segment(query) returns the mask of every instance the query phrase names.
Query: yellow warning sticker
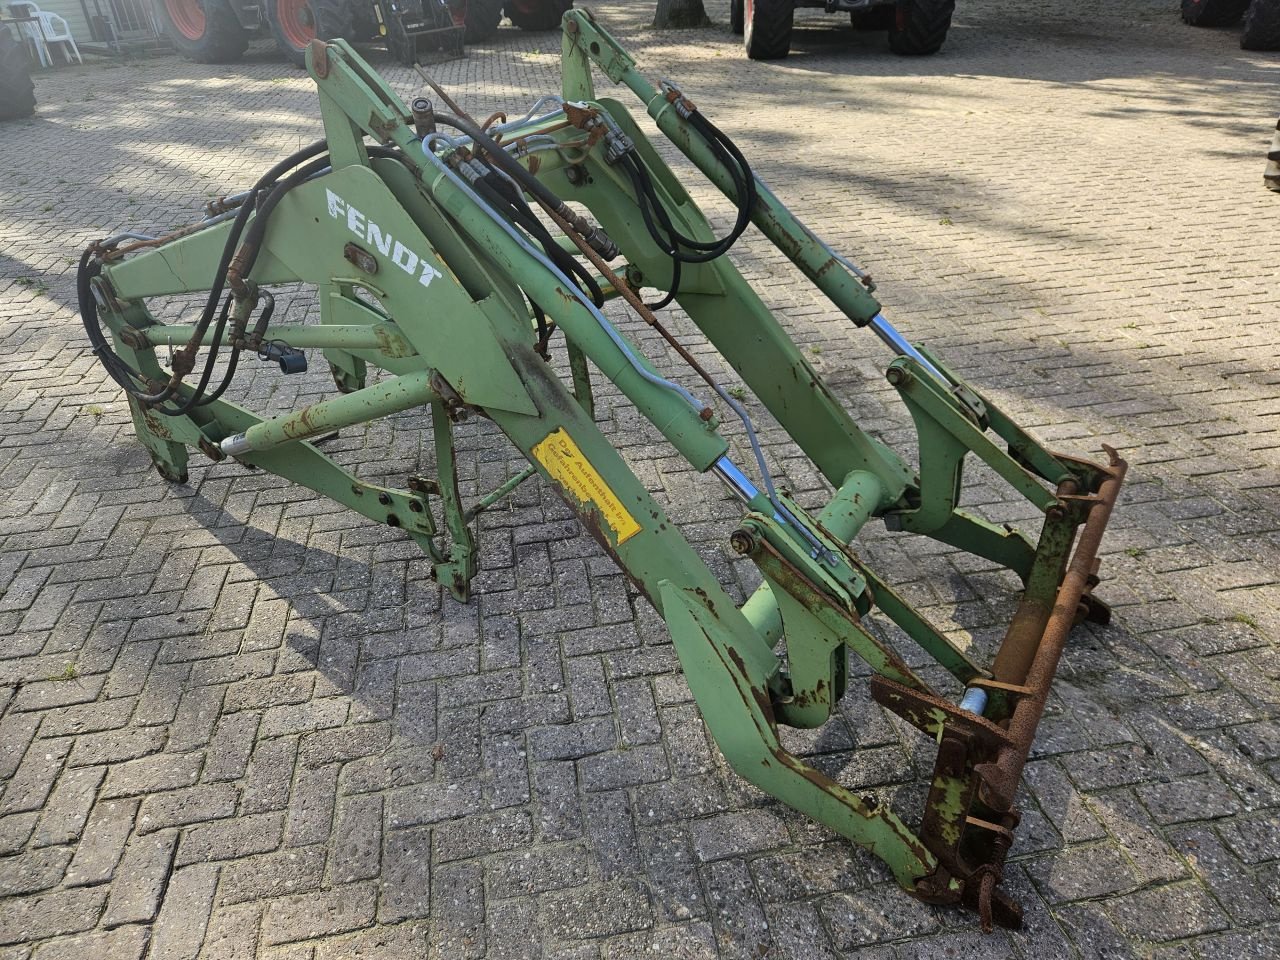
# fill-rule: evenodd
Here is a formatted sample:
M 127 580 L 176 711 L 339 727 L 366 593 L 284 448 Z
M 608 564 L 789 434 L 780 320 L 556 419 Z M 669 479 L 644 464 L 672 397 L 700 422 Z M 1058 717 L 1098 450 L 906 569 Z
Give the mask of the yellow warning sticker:
M 532 448 L 532 454 L 549 474 L 584 505 L 593 505 L 617 538 L 616 543 L 620 545 L 642 530 L 641 526 L 628 511 L 566 431 L 562 428 L 558 428 Z

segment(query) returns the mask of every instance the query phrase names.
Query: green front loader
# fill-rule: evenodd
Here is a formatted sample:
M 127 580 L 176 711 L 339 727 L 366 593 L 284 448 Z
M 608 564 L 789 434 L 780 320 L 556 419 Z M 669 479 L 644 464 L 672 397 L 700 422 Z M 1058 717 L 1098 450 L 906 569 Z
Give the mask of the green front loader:
M 627 53 L 583 10 L 564 16 L 562 88 L 498 125 L 482 126 L 441 90 L 406 105 L 345 42 L 311 44 L 306 59 L 317 86 L 326 139 L 280 162 L 244 194 L 216 203 L 205 220 L 161 238 L 120 235 L 91 245 L 81 262 L 81 306 L 93 350 L 128 397 L 137 434 L 165 479 L 184 482 L 192 450 L 215 462 L 214 472 L 250 467 L 275 473 L 412 538 L 426 552 L 439 583 L 465 601 L 479 565 L 473 519 L 533 474 L 560 495 L 667 624 L 689 688 L 724 756 L 741 777 L 881 857 L 904 890 L 928 902 L 966 904 L 990 924 L 1018 925 L 1020 911 L 998 888 L 1018 817 L 1014 795 L 1069 631 L 1084 618 L 1105 622 L 1109 609 L 1093 597 L 1099 545 L 1126 471 L 1112 450 L 1103 464 L 1048 450 L 932 352 L 907 340 L 885 318 L 869 277 L 804 226 L 753 172 L 744 154 L 674 82 L 650 85 Z M 918 431 L 919 469 L 858 425 L 725 253 L 751 229 L 789 258 L 856 330 L 869 331 L 896 354 L 884 371 Z M 905 536 L 927 537 L 1014 572 L 1024 589 L 994 661 L 980 664 L 857 553 L 854 539 L 872 519 Z M 881 796 L 853 792 L 784 747 L 779 727 L 820 728 L 849 687 L 851 653 L 871 670 L 870 696 L 939 746 L 924 813 L 905 819 Z M 740 501 L 739 519 L 722 530 L 725 545 L 759 569 L 760 588 L 738 605 L 595 420 L 592 388 L 609 380 L 681 459 Z M 333 432 L 411 409 L 434 435 L 435 475 L 409 475 L 399 487 L 364 482 L 315 443 Z M 713 347 L 830 486 L 826 505 L 806 510 L 782 489 L 738 388 L 722 385 L 663 319 L 672 302 L 699 328 L 699 353 Z M 262 417 L 230 399 L 240 358 L 255 353 L 278 363 L 284 376 L 322 357 L 335 375 L 335 395 L 276 417 Z M 490 420 L 529 463 L 527 469 L 479 500 L 463 502 L 454 465 L 454 424 L 469 416 Z M 633 93 L 668 140 L 735 205 L 735 224 L 718 236 L 622 102 L 597 96 L 592 68 Z M 961 502 L 965 462 L 974 460 L 1040 519 L 1030 535 L 969 513 Z M 617 299 L 681 359 L 677 373 L 661 370 L 603 309 Z M 319 322 L 278 323 L 271 289 L 299 282 L 316 289 Z M 196 292 L 205 304 L 192 324 L 161 324 L 148 309 L 149 299 Z M 870 615 L 903 638 L 895 648 Z

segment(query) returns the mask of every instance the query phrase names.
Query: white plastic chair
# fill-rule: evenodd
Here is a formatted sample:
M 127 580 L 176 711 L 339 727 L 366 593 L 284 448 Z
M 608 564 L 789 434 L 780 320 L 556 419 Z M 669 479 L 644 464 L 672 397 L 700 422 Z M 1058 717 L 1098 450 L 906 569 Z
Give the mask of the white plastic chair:
M 40 11 L 38 15 L 46 44 L 66 44 L 70 49 L 63 48 L 62 52 L 68 64 L 72 62 L 71 57 L 73 53 L 79 63 L 83 65 L 83 60 L 79 52 L 78 47 L 69 29 L 69 25 L 65 19 L 54 13 Z
M 19 22 L 15 23 L 20 38 L 28 43 L 33 49 L 41 67 L 50 67 L 52 62 L 49 50 L 45 42 L 42 24 L 38 19 L 40 13 L 39 9 L 35 4 L 21 0 L 21 2 L 12 2 L 8 4 L 8 9 L 11 15 L 17 17 L 36 17 L 38 21 Z
M 44 52 L 41 58 L 44 65 L 52 66 L 51 46 L 55 44 L 66 44 L 70 49 L 62 48 L 61 52 L 69 65 L 72 61 L 71 56 L 73 52 L 78 63 L 84 63 L 66 20 L 57 14 L 43 11 L 34 3 L 27 0 L 19 0 L 10 4 L 10 9 L 23 8 L 29 12 L 23 15 L 36 16 L 39 21 L 38 28 Z M 24 24 L 30 27 L 37 27 L 37 24 Z

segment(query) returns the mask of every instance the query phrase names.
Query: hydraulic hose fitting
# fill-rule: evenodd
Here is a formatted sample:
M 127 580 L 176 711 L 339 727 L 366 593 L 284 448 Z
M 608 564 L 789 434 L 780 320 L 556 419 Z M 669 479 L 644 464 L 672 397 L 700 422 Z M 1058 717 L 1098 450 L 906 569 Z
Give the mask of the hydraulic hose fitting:
M 172 372 L 171 384 L 175 386 L 194 369 L 196 349 L 196 343 L 189 343 L 174 353 L 170 362 L 170 368 Z
M 582 236 L 590 247 L 606 261 L 610 261 L 617 258 L 620 254 L 620 250 L 614 242 L 600 228 L 592 228 Z
M 244 203 L 248 196 L 248 191 L 237 194 L 224 196 L 208 201 L 205 206 L 206 219 L 211 219 L 220 216 L 238 208 Z
M 693 113 L 697 112 L 697 107 L 683 92 L 676 83 L 668 79 L 661 79 L 660 84 L 660 89 L 666 100 L 674 106 L 679 116 L 685 120 L 689 120 Z
M 247 239 L 238 249 L 226 273 L 226 282 L 238 300 L 247 299 L 251 294 L 251 289 L 244 276 L 247 267 L 253 263 L 257 250 L 256 245 Z
M 605 160 L 609 166 L 615 165 L 634 150 L 634 142 L 625 134 L 619 130 L 609 132 L 605 138 Z
M 613 260 L 621 254 L 617 246 L 600 227 L 594 225 L 562 203 L 560 208 L 556 210 L 557 214 L 567 220 L 574 230 L 581 235 L 588 245 L 605 260 Z
M 437 132 L 434 110 L 431 100 L 425 97 L 417 97 L 410 104 L 412 119 L 417 136 L 423 138 Z

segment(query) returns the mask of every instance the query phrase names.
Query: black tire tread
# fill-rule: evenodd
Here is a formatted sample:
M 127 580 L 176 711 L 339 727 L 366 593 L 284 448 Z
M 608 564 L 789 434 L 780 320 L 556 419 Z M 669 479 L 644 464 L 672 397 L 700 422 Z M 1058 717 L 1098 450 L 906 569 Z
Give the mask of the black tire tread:
M 746 19 L 744 10 L 744 47 L 749 58 L 756 60 L 780 59 L 786 57 L 789 51 L 794 19 L 794 0 L 753 0 L 750 21 Z
M 182 35 L 173 24 L 162 0 L 155 0 L 154 7 L 157 18 L 170 42 L 180 54 L 197 63 L 218 64 L 235 62 L 243 55 L 249 44 L 249 36 L 236 17 L 227 0 L 204 0 L 204 7 L 206 26 L 205 32 L 198 40 L 191 40 Z
M 1230 26 L 1239 21 L 1249 4 L 1249 0 L 1181 0 L 1181 16 L 1184 22 L 1190 25 L 1201 27 L 1213 27 Z
M 1280 193 L 1280 121 L 1277 121 L 1276 132 L 1273 138 L 1270 149 L 1267 155 L 1267 162 L 1264 172 L 1264 182 L 1268 189 Z
M 741 36 L 744 31 L 744 12 L 745 0 L 731 0 L 729 16 L 729 25 L 731 33 Z
M 1280 0 L 1253 0 L 1245 17 L 1240 44 L 1242 49 L 1260 51 L 1280 50 Z
M 522 11 L 513 4 L 509 4 L 504 10 L 505 14 L 518 29 L 533 32 L 559 29 L 563 15 L 573 6 L 573 0 L 539 0 L 533 12 Z
M 24 118 L 33 115 L 36 105 L 34 86 L 30 76 L 30 63 L 25 46 L 12 36 L 7 27 L 0 26 L 0 121 Z
M 502 0 L 463 0 L 462 6 L 465 11 L 464 43 L 468 44 L 485 42 L 493 38 L 497 32 L 502 18 Z
M 356 24 L 355 0 L 310 0 L 315 22 L 316 37 L 327 41 L 337 39 L 356 40 L 365 38 L 358 35 Z
M 918 56 L 934 54 L 942 47 L 950 27 L 956 0 L 899 0 L 896 9 L 896 16 L 889 26 L 888 41 L 893 53 L 905 56 Z
M 889 29 L 893 26 L 896 13 L 895 4 L 886 4 L 863 10 L 851 11 L 850 15 L 851 27 L 856 31 L 876 31 Z

